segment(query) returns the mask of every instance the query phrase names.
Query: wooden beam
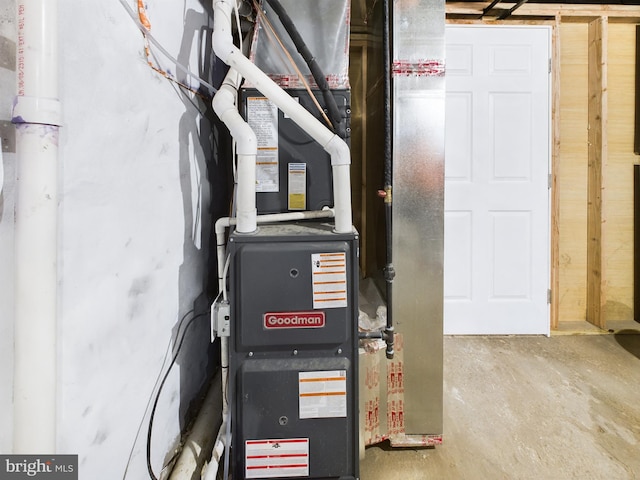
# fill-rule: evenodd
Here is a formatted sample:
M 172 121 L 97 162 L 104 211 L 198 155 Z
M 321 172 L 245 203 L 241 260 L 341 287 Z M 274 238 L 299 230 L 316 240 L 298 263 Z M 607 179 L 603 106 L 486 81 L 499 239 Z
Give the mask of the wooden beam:
M 550 304 L 550 326 L 553 331 L 559 328 L 559 294 L 560 289 L 559 274 L 560 270 L 559 233 L 559 218 L 560 212 L 558 182 L 558 174 L 560 167 L 560 111 L 561 47 L 561 37 L 560 33 L 561 23 L 561 16 L 556 16 L 552 37 L 552 132 L 551 189 L 551 253 L 550 286 L 551 293 Z
M 446 18 L 446 24 L 459 25 L 500 25 L 504 26 L 505 22 L 494 19 L 489 17 L 485 19 L 459 18 Z M 553 19 L 545 19 L 519 18 L 521 19 L 511 20 L 507 24 L 511 26 L 518 25 L 544 25 L 555 26 L 555 23 Z
M 636 5 L 605 5 L 583 4 L 544 4 L 528 3 L 517 9 L 517 16 L 554 17 L 562 16 L 565 20 L 571 17 L 599 18 L 604 16 L 614 18 L 633 18 L 640 19 L 640 8 Z M 484 2 L 445 2 L 445 9 L 446 15 L 461 15 L 481 17 L 485 8 L 489 7 L 490 1 Z M 503 2 L 499 4 L 501 8 L 493 8 L 493 15 L 498 16 L 502 11 L 511 9 L 517 2 Z
M 603 251 L 603 246 L 606 230 L 603 225 L 605 220 L 603 213 L 604 178 L 607 155 L 607 33 L 608 17 L 601 17 L 589 23 L 589 46 L 588 50 L 589 64 L 588 87 L 589 102 L 588 113 L 588 187 L 587 198 L 588 202 L 587 215 L 587 306 L 586 314 L 587 321 L 603 329 L 607 328 L 603 310 L 606 299 Z

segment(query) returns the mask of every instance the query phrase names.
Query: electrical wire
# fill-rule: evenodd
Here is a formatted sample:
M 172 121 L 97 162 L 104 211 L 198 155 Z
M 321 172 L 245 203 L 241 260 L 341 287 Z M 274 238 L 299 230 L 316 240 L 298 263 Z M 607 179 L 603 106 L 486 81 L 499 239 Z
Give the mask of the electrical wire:
M 230 254 L 228 254 L 226 258 L 225 263 L 223 270 L 223 290 L 222 288 L 223 298 L 226 303 L 228 301 L 227 296 L 227 284 L 226 282 L 227 274 L 230 264 Z
M 156 389 L 161 379 L 162 373 L 164 370 L 166 362 L 167 362 L 173 341 L 170 338 L 163 359 L 162 364 L 153 387 L 146 406 L 135 436 L 132 448 L 131 448 L 123 476 L 123 480 L 125 480 L 127 475 L 128 471 L 139 436 L 146 417 L 152 402 L 153 397 L 153 393 Z M 178 323 L 178 327 L 176 333 L 176 338 L 177 338 L 186 318 L 195 311 L 192 309 L 185 314 L 184 314 Z
M 177 61 L 154 37 L 145 24 L 150 25 L 145 15 L 136 14 L 126 0 L 119 0 L 119 1 L 143 35 L 144 38 L 152 44 L 180 70 L 192 79 L 198 82 L 209 90 L 211 95 L 216 93 L 217 89 L 198 75 L 191 72 L 188 68 Z M 201 95 L 196 89 L 177 80 L 161 69 L 148 62 L 150 67 L 169 80 L 194 93 Z M 145 54 L 148 54 L 147 49 L 147 45 L 145 45 Z
M 206 315 L 206 313 L 202 313 L 197 315 L 196 315 L 188 321 L 183 330 L 171 362 L 168 367 L 157 390 L 150 416 L 147 433 L 146 457 L 147 463 L 147 468 L 151 479 L 158 480 L 153 471 L 151 463 L 151 444 L 153 424 L 156 410 L 165 383 L 177 359 L 189 328 L 197 319 Z

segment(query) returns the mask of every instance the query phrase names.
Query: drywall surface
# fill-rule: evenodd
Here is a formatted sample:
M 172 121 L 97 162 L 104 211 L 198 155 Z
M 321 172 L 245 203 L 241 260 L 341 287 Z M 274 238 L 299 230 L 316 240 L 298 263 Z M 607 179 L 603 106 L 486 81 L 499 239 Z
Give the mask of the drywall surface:
M 211 293 L 208 262 L 212 211 L 210 182 L 213 139 L 209 114 L 202 116 L 209 102 L 174 84 L 148 66 L 143 37 L 120 1 L 104 2 L 59 2 L 60 70 L 60 95 L 63 111 L 59 165 L 58 272 L 58 394 L 57 453 L 79 454 L 79 478 L 106 479 L 148 479 L 145 455 L 150 398 L 155 394 L 159 376 L 164 373 L 185 330 L 184 345 L 167 379 L 155 412 L 151 461 L 156 477 L 171 455 L 216 362 L 209 341 L 209 323 L 206 311 Z M 194 71 L 205 70 L 210 74 L 210 55 L 206 49 L 212 21 L 198 0 L 179 2 L 158 2 L 147 7 L 153 35 L 170 53 Z M 3 384 L 11 384 L 12 295 L 11 291 L 12 249 L 12 168 L 0 205 L 0 353 L 0 373 Z M 11 451 L 10 414 L 10 388 L 0 390 L 0 452 Z M 0 36 L 15 37 L 13 14 L 16 1 L 0 0 Z M 154 46 L 154 64 L 187 84 L 189 80 Z M 0 67 L 0 86 L 4 97 L 10 81 Z M 137 13 L 137 1 L 125 1 Z M 3 102 L 0 120 L 7 118 Z

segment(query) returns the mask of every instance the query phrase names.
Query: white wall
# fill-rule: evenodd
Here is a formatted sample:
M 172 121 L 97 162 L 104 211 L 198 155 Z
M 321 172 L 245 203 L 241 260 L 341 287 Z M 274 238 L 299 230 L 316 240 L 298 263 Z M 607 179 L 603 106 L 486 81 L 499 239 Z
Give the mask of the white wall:
M 60 78 L 63 119 L 60 144 L 59 279 L 58 309 L 59 335 L 58 453 L 80 454 L 80 478 L 122 479 L 130 452 L 135 452 L 126 479 L 147 478 L 144 454 L 148 416 L 144 414 L 161 367 L 170 337 L 176 333 L 181 317 L 192 318 L 195 301 L 199 312 L 207 307 L 204 285 L 207 273 L 211 191 L 206 177 L 219 175 L 217 171 L 207 172 L 210 144 L 209 125 L 192 103 L 197 103 L 191 93 L 185 93 L 146 65 L 142 36 L 117 0 L 109 1 L 59 2 L 60 42 Z M 156 413 L 153 441 L 153 464 L 156 476 L 178 438 L 190 403 L 195 399 L 215 361 L 208 340 L 208 318 L 205 314 L 190 326 L 183 351 L 166 384 Z M 198 72 L 196 31 L 210 22 L 198 0 L 159 0 L 148 5 L 152 31 L 172 55 L 179 56 Z M 11 385 L 11 340 L 12 334 L 11 275 L 12 222 L 13 170 L 9 167 L 0 220 L 0 374 L 3 385 Z M 0 0 L 0 35 L 15 37 L 14 25 L 5 21 L 16 0 Z M 10 421 L 10 389 L 0 389 L 0 420 L 3 426 Z M 0 428 L 0 451 L 11 451 L 11 437 L 8 429 Z M 0 86 L 4 100 L 10 81 L 0 67 Z M 175 66 L 161 57 L 163 66 L 175 73 Z M 0 120 L 8 117 L 3 102 Z M 142 421 L 143 429 L 135 443 L 137 430 Z

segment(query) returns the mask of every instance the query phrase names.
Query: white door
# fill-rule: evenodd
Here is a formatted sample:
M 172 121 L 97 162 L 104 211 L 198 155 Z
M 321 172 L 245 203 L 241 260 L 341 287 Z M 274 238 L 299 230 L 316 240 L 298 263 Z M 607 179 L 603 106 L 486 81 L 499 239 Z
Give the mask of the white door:
M 446 334 L 549 334 L 549 308 L 547 300 L 549 281 L 549 245 L 550 83 L 549 65 L 550 51 L 550 27 L 448 26 L 446 30 L 446 91 L 444 314 L 444 330 Z

